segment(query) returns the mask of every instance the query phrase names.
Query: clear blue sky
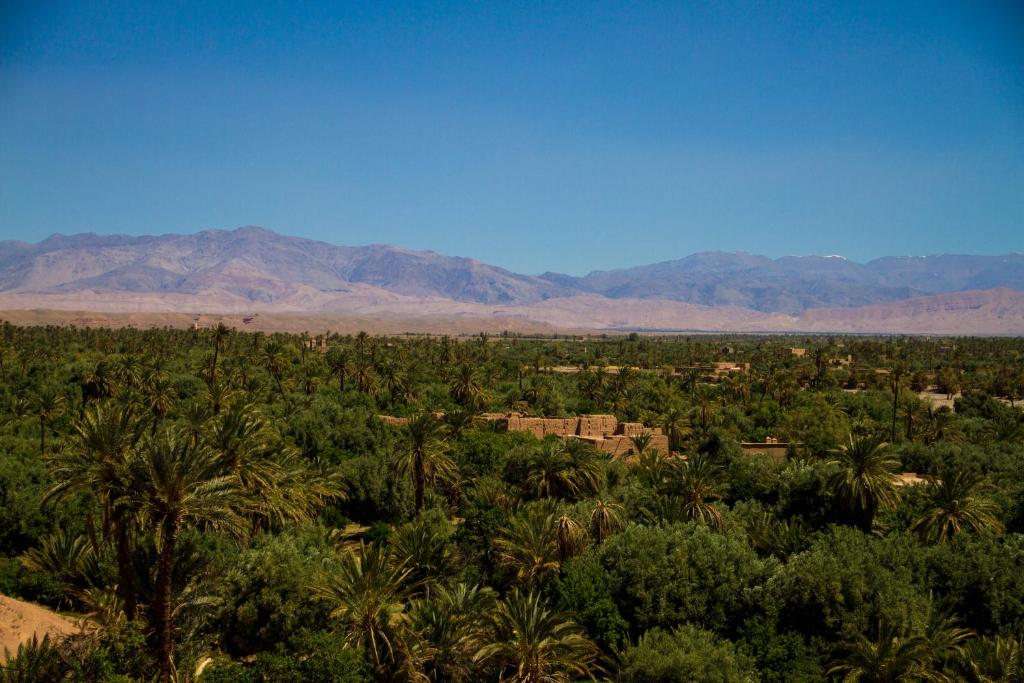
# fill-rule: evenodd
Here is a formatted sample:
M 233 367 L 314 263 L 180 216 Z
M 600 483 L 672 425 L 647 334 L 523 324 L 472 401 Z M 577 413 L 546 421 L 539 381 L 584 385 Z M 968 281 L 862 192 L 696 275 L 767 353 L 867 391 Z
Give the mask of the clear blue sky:
M 702 250 L 740 250 L 768 254 L 842 254 L 858 260 L 889 254 L 1024 252 L 1024 10 L 1020 1 L 750 2 L 330 2 L 45 2 L 0 1 L 0 238 L 36 240 L 54 232 L 164 233 L 253 224 L 342 244 L 382 242 L 476 257 L 522 272 L 581 272 L 671 259 Z

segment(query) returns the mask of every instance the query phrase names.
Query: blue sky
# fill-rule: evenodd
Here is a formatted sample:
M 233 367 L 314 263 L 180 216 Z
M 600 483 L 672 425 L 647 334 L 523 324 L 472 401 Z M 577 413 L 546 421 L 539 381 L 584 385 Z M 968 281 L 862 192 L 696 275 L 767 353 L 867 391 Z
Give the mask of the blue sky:
M 36 240 L 54 232 L 165 233 L 254 224 L 341 244 L 389 243 L 475 257 L 522 272 L 582 272 L 671 259 L 707 249 L 771 254 L 840 254 L 859 260 L 890 254 L 1024 252 L 1024 10 L 1019 2 L 598 2 L 174 2 L 6 2 L 0 3 L 0 238 Z

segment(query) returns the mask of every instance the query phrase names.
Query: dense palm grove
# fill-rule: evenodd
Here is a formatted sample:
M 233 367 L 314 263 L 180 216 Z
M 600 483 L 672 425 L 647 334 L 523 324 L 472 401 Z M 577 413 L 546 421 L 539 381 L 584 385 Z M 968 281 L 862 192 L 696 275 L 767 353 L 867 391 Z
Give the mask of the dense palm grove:
M 1014 405 L 1024 395 L 1024 340 L 710 337 L 549 339 L 328 336 L 323 354 L 307 335 L 264 335 L 217 329 L 169 331 L 3 327 L 0 338 L 0 593 L 50 606 L 81 621 L 80 637 L 24 645 L 0 670 L 0 681 L 523 681 L 1024 681 L 1024 412 Z M 513 409 L 535 415 L 609 414 L 663 428 L 674 452 L 659 453 L 637 436 L 634 457 L 615 461 L 585 443 L 504 431 L 475 414 Z M 738 444 L 772 437 L 793 443 L 785 463 L 745 454 Z M 698 366 L 717 360 L 750 362 L 750 371 L 707 382 Z M 957 395 L 955 409 L 937 408 L 917 397 L 929 385 Z M 927 483 L 898 487 L 899 472 L 919 472 Z M 545 373 L 555 365 L 583 367 L 578 374 Z M 410 418 L 404 425 L 386 424 L 381 414 Z

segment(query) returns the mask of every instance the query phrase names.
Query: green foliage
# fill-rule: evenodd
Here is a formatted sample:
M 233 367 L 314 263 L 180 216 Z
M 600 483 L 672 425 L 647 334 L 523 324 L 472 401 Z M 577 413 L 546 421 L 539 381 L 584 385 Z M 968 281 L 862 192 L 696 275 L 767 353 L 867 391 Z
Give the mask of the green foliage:
M 258 653 L 251 662 L 246 663 L 230 660 L 222 660 L 210 665 L 201 678 L 202 683 L 261 683 L 267 681 L 278 683 L 368 683 L 374 680 L 368 663 L 358 650 L 346 649 L 339 638 L 324 631 L 313 631 L 298 634 L 286 644 L 281 644 L 275 649 Z
M 302 629 L 317 630 L 327 628 L 329 608 L 322 602 L 314 600 L 309 588 L 325 565 L 333 560 L 335 552 L 326 544 L 322 530 L 314 529 L 302 534 L 260 535 L 253 544 L 236 555 L 225 558 L 224 566 L 214 587 L 220 597 L 220 605 L 215 619 L 216 631 L 223 634 L 222 646 L 226 652 L 236 657 L 272 650 L 276 644 L 290 639 Z
M 325 335 L 323 356 L 311 336 L 228 331 L 0 327 L 0 591 L 86 616 L 90 636 L 23 649 L 29 679 L 133 683 L 204 671 L 198 681 L 530 681 L 606 675 L 615 680 L 819 681 L 844 675 L 872 679 L 882 669 L 935 680 L 1019 679 L 1024 614 L 1024 412 L 1017 405 L 1023 342 L 1017 339 L 929 339 L 593 336 L 583 340 L 518 336 L 451 338 Z M 657 453 L 637 436 L 638 457 L 613 459 L 584 441 L 506 432 L 478 410 L 551 417 L 593 412 L 664 428 L 673 452 Z M 792 440 L 785 462 L 747 454 L 740 441 Z M 965 393 L 951 412 L 915 395 L 935 384 Z M 749 371 L 719 377 L 702 369 L 722 359 L 750 363 Z M 934 484 L 896 488 L 894 476 L 904 471 L 937 477 Z M 549 366 L 578 366 L 581 372 L 547 372 Z M 381 415 L 420 419 L 391 425 Z M 884 449 L 873 433 L 896 441 Z
M 920 582 L 924 572 L 922 552 L 911 537 L 902 535 L 881 539 L 870 537 L 850 528 L 835 527 L 805 551 L 794 556 L 778 570 L 765 587 L 766 604 L 778 620 L 778 628 L 836 641 L 861 633 L 882 618 L 897 624 L 905 614 L 921 615 L 927 603 L 927 594 Z
M 688 625 L 682 625 L 670 632 L 657 628 L 647 631 L 639 640 L 637 644 L 626 648 L 620 655 L 620 666 L 617 679 L 620 683 L 661 683 L 669 681 L 700 681 L 708 683 L 753 683 L 760 680 L 752 659 L 738 652 L 733 644 L 718 637 L 712 632 Z
M 701 525 L 691 523 L 656 527 L 631 526 L 575 563 L 591 563 L 597 567 L 581 567 L 573 572 L 588 577 L 607 592 L 622 619 L 630 625 L 630 635 L 634 636 L 654 627 L 669 629 L 684 623 L 691 623 L 728 634 L 740 623 L 746 611 L 755 607 L 756 588 L 768 579 L 775 567 L 774 560 L 760 558 L 748 545 L 742 532 L 717 533 Z M 567 591 L 559 596 L 573 612 L 585 613 L 589 607 L 586 602 L 592 591 Z M 614 634 L 618 619 L 609 611 Z

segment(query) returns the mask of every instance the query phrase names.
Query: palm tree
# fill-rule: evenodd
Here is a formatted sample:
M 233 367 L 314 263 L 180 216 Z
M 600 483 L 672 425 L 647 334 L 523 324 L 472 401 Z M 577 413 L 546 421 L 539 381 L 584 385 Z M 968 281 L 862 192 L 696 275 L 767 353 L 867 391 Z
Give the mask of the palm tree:
M 721 528 L 723 520 L 721 513 L 713 502 L 724 495 L 726 485 L 724 471 L 710 457 L 703 455 L 695 455 L 685 460 L 681 459 L 674 461 L 673 476 L 670 480 L 670 486 L 674 487 L 670 495 L 678 500 L 679 512 L 684 520 L 695 521 L 717 528 Z
M 476 373 L 473 367 L 464 363 L 459 369 L 456 377 L 451 386 L 451 396 L 460 405 L 468 409 L 477 409 L 485 402 L 485 391 L 477 379 Z
M 963 649 L 958 668 L 964 680 L 973 683 L 1018 683 L 1024 679 L 1024 642 L 1018 637 L 997 635 L 993 637 L 983 637 L 970 642 Z
M 415 509 L 418 514 L 424 508 L 425 486 L 436 481 L 455 481 L 458 473 L 457 466 L 445 453 L 447 446 L 444 436 L 444 425 L 430 413 L 421 413 L 409 421 L 404 427 L 407 444 L 398 461 L 398 470 L 400 474 L 412 475 L 415 493 Z
M 699 386 L 694 393 L 694 398 L 695 404 L 691 412 L 693 416 L 691 422 L 697 424 L 699 428 L 701 436 L 706 437 L 715 423 L 717 418 L 718 398 L 713 390 L 703 386 Z
M 101 505 L 103 535 L 113 541 L 118 568 L 118 595 L 124 603 L 126 615 L 129 620 L 135 619 L 137 606 L 131 543 L 131 527 L 134 511 L 130 504 L 133 491 L 132 469 L 136 456 L 136 447 L 141 436 L 142 426 L 130 407 L 99 404 L 86 410 L 81 420 L 76 423 L 72 447 L 62 452 L 51 461 L 51 470 L 55 483 L 46 497 L 66 497 L 75 493 L 86 492 L 95 495 Z M 98 543 L 94 538 L 93 546 L 98 548 Z
M 72 665 L 67 661 L 59 646 L 46 635 L 40 641 L 34 633 L 31 640 L 20 644 L 15 652 L 11 652 L 5 648 L 4 655 L 5 663 L 0 666 L 0 683 L 37 683 L 41 681 L 56 681 L 63 680 L 70 676 L 73 669 Z
M 404 603 L 412 587 L 410 570 L 404 562 L 395 560 L 387 548 L 374 544 L 367 546 L 361 544 L 358 552 L 350 551 L 343 556 L 337 570 L 326 573 L 314 587 L 315 594 L 333 607 L 330 616 L 339 621 L 345 645 L 352 648 L 361 648 L 370 653 L 377 667 L 381 668 L 399 658 L 405 635 L 408 618 Z
M 922 635 L 927 645 L 928 660 L 935 678 L 944 682 L 953 680 L 940 672 L 945 666 L 962 660 L 965 653 L 965 648 L 976 635 L 974 630 L 962 626 L 958 618 L 935 608 L 934 604 L 929 602 L 927 615 L 928 619 Z
M 454 546 L 449 540 L 450 533 L 428 515 L 419 517 L 395 530 L 391 542 L 394 556 L 409 568 L 418 585 L 427 586 L 455 573 L 456 556 Z
M 222 345 L 230 333 L 230 329 L 220 322 L 213 331 L 214 353 L 209 374 L 208 384 L 212 386 L 216 383 L 218 359 L 220 354 Z
M 85 535 L 71 533 L 66 529 L 57 529 L 23 554 L 20 559 L 22 566 L 34 572 L 44 572 L 55 577 L 59 577 L 65 597 L 75 594 L 86 588 L 99 572 L 96 548 Z
M 367 358 L 360 356 L 355 365 L 353 376 L 358 387 L 362 393 L 369 393 L 374 379 L 373 367 L 371 362 Z
M 525 593 L 515 589 L 507 598 L 499 603 L 492 616 L 488 643 L 477 651 L 473 660 L 497 668 L 500 681 L 511 683 L 548 683 L 567 682 L 582 677 L 592 678 L 600 670 L 595 663 L 601 652 L 585 635 L 581 628 L 561 614 L 549 610 L 541 596 L 533 592 Z
M 556 548 L 559 561 L 563 563 L 582 552 L 586 544 L 586 532 L 583 528 L 571 515 L 563 514 L 554 520 Z
M 264 347 L 263 351 L 264 359 L 264 363 L 274 380 L 280 394 L 284 394 L 282 379 L 285 367 L 286 359 L 283 347 L 275 341 L 270 341 Z
M 547 574 L 558 571 L 561 565 L 560 551 L 555 516 L 543 507 L 533 507 L 511 518 L 499 537 L 494 542 L 497 560 L 500 564 L 513 570 L 517 579 L 532 585 L 543 579 Z
M 101 361 L 83 377 L 81 386 L 83 405 L 92 401 L 108 398 L 114 394 L 116 386 L 108 361 Z
M 597 499 L 590 517 L 591 529 L 596 541 L 600 545 L 609 537 L 623 528 L 622 514 L 623 510 L 621 505 Z
M 474 674 L 473 656 L 483 645 L 488 624 L 488 615 L 495 605 L 495 594 L 490 588 L 473 586 L 460 583 L 450 589 L 441 587 L 415 605 L 412 616 L 412 630 L 420 635 L 429 643 L 435 653 L 429 665 L 430 680 L 458 683 L 471 680 Z
M 924 441 L 930 446 L 939 441 L 958 443 L 965 439 L 955 414 L 947 406 L 934 410 L 928 407 Z
M 345 383 L 345 378 L 349 371 L 349 357 L 347 352 L 343 349 L 339 347 L 333 347 L 327 353 L 325 359 L 329 368 L 331 375 L 337 378 L 339 385 L 339 391 L 344 393 Z
M 65 396 L 49 386 L 43 386 L 32 398 L 31 407 L 33 412 L 38 416 L 39 422 L 40 444 L 40 456 L 45 458 L 46 448 L 46 433 L 48 429 L 50 420 L 59 412 L 65 401 Z
M 170 411 L 177 396 L 175 389 L 163 372 L 153 372 L 147 377 L 145 399 L 146 405 L 153 418 L 151 433 L 155 433 L 159 425 Z
M 526 474 L 523 484 L 524 491 L 529 495 L 536 498 L 559 497 L 573 497 L 594 492 L 600 487 L 602 472 L 600 461 L 583 442 L 548 439 L 528 457 Z
M 898 406 L 901 387 L 903 378 L 906 373 L 906 369 L 902 363 L 898 362 L 893 365 L 891 373 L 891 383 L 893 395 L 893 401 L 891 431 L 891 441 L 895 443 L 897 434 L 897 428 Z
M 290 449 L 283 446 L 265 421 L 250 408 L 238 405 L 221 414 L 207 429 L 207 443 L 215 453 L 225 473 L 235 476 L 248 502 L 246 512 L 252 520 L 254 529 L 273 522 L 294 521 L 307 521 L 328 499 L 344 497 L 344 490 L 334 475 L 315 472 Z
M 929 680 L 929 644 L 924 637 L 910 635 L 889 626 L 880 625 L 876 639 L 871 640 L 862 635 L 844 643 L 839 647 L 844 654 L 835 660 L 827 673 L 839 676 L 844 683 L 890 683 Z
M 928 485 L 932 505 L 911 527 L 925 541 L 935 543 L 945 542 L 965 529 L 976 533 L 997 535 L 1002 533 L 1003 527 L 997 516 L 1000 509 L 997 503 L 979 495 L 983 484 L 983 477 L 976 473 L 963 470 L 946 472 L 940 479 L 931 478 Z
M 304 392 L 307 396 L 311 396 L 315 393 L 320 380 L 319 372 L 315 364 L 305 364 L 302 369 L 302 387 Z
M 387 391 L 389 400 L 392 404 L 396 404 L 409 393 L 404 374 L 401 369 L 393 363 L 384 363 L 379 371 L 383 381 L 384 389 Z
M 668 437 L 670 451 L 678 451 L 683 450 L 685 439 L 693 432 L 685 413 L 680 409 L 673 407 L 662 418 L 662 427 L 663 431 Z
M 851 434 L 847 442 L 835 453 L 840 467 L 831 480 L 831 488 L 855 517 L 858 527 L 867 534 L 871 532 L 875 515 L 879 510 L 894 507 L 899 499 L 895 483 L 900 464 L 899 460 L 888 451 L 888 445 L 875 436 L 855 436 Z
M 473 426 L 475 417 L 472 411 L 463 409 L 458 409 L 445 414 L 444 421 L 452 435 L 456 437 L 460 435 L 464 430 Z
M 649 432 L 644 432 L 633 436 L 629 437 L 634 450 L 638 455 L 642 455 L 648 448 L 653 437 L 653 435 Z
M 122 386 L 128 389 L 133 389 L 137 387 L 141 380 L 140 370 L 138 361 L 134 356 L 124 355 L 116 363 L 113 371 L 115 376 Z
M 132 491 L 140 517 L 154 533 L 158 555 L 154 594 L 148 615 L 154 631 L 155 650 L 161 683 L 168 683 L 175 679 L 173 655 L 174 641 L 174 604 L 172 592 L 172 577 L 178 537 L 183 529 L 196 526 L 240 534 L 244 527 L 239 512 L 247 507 L 237 477 L 225 472 L 221 462 L 214 451 L 179 434 L 163 433 L 145 444 L 139 457 L 133 461 L 133 476 Z

